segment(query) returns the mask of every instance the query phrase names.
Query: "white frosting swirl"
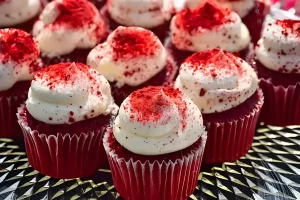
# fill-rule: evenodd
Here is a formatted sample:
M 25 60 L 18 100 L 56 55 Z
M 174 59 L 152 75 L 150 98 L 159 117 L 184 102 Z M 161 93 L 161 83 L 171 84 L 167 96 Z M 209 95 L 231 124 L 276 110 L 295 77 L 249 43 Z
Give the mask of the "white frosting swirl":
M 33 28 L 33 33 L 39 44 L 42 54 L 49 57 L 53 57 L 68 54 L 78 48 L 93 48 L 99 43 L 107 29 L 106 23 L 105 22 L 94 5 L 86 0 L 56 0 L 51 2 L 45 7 L 40 16 L 40 20 L 36 22 Z
M 237 14 L 226 9 L 221 8 L 215 4 L 207 2 L 197 9 L 191 10 L 186 9 L 174 16 L 171 22 L 171 36 L 173 44 L 180 50 L 195 52 L 216 48 L 220 48 L 230 52 L 237 52 L 246 48 L 250 44 L 251 38 L 248 29 L 242 22 L 240 18 Z M 223 15 L 222 19 L 216 19 L 213 17 L 219 17 Z
M 117 81 L 117 86 L 122 86 L 125 84 L 132 86 L 137 86 L 149 80 L 163 69 L 167 63 L 167 54 L 164 47 L 158 38 L 150 31 L 143 28 L 135 27 L 122 27 L 120 26 L 113 32 L 109 36 L 106 42 L 99 45 L 90 52 L 87 59 L 87 64 L 102 74 L 111 82 Z
M 231 54 L 217 49 L 196 53 L 187 59 L 181 66 L 180 71 L 175 83 L 175 87 L 182 91 L 186 95 L 191 98 L 198 107 L 202 113 L 206 114 L 225 111 L 237 106 L 245 101 L 254 94 L 258 87 L 258 78 L 252 67 L 247 63 L 241 59 Z
M 78 63 L 61 63 L 56 65 L 50 66 L 38 72 L 35 76 L 30 88 L 26 105 L 29 113 L 37 120 L 50 124 L 71 124 L 75 122 L 84 120 L 96 117 L 102 114 L 107 115 L 116 110 L 117 106 L 113 103 L 113 99 L 111 95 L 110 86 L 105 78 L 93 69 L 85 65 Z
M 153 28 L 162 24 L 171 19 L 171 15 L 173 9 L 171 0 L 137 0 L 110 0 L 108 3 L 108 11 L 112 19 L 120 24 L 128 26 L 136 26 L 146 28 Z
M 268 25 L 264 30 L 262 36 L 257 45 L 255 51 L 257 59 L 267 68 L 275 71 L 279 71 L 283 73 L 296 73 L 300 74 L 300 21 L 291 20 L 287 20 L 279 21 Z
M 36 43 L 33 39 L 31 35 L 21 30 L 15 29 L 0 29 L 0 91 L 9 90 L 16 82 L 21 81 L 30 80 L 33 78 L 33 74 L 35 70 L 38 66 L 39 53 L 40 53 L 38 47 Z
M 41 2 L 41 0 L 7 0 L 3 2 L 0 2 L 0 27 L 4 27 L 13 26 L 27 21 L 38 15 L 38 14 L 42 7 Z
M 116 119 L 114 124 L 113 131 L 115 137 L 118 142 L 128 150 L 134 153 L 144 155 L 157 155 L 175 152 L 186 148 L 196 142 L 205 131 L 204 129 L 202 116 L 199 110 L 192 100 L 186 97 L 179 91 L 173 88 L 161 87 L 147 87 L 131 94 L 122 104 L 120 108 L 119 114 Z

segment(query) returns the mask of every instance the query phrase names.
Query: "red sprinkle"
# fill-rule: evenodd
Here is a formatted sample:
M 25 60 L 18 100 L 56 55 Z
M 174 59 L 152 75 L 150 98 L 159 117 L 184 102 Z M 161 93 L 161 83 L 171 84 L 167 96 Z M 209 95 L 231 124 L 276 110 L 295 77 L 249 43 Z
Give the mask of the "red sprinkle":
M 182 27 L 190 32 L 196 31 L 200 28 L 207 29 L 211 29 L 216 26 L 232 21 L 228 16 L 233 12 L 229 10 L 221 7 L 217 4 L 212 2 L 205 2 L 203 5 L 193 10 L 187 9 L 184 10 L 178 14 L 175 23 L 178 26 L 184 26 Z
M 10 59 L 18 63 L 25 62 L 28 58 L 29 60 L 28 55 L 30 55 L 30 60 L 34 57 L 38 58 L 40 53 L 39 49 L 34 41 L 32 36 L 28 33 L 21 30 L 15 29 L 9 28 L 11 29 L 0 29 L 0 60 L 5 63 L 6 61 L 7 63 Z
M 299 38 L 300 34 L 300 20 L 295 20 L 287 19 L 285 20 L 278 20 L 277 19 L 276 24 L 282 26 L 284 30 L 282 32 L 285 36 L 289 36 L 288 35 L 291 31 L 292 33 L 297 35 Z
M 114 33 L 115 34 L 113 38 L 110 39 L 112 39 L 112 43 L 111 45 L 113 49 L 114 57 L 116 59 L 122 58 L 126 58 L 131 59 L 135 57 L 144 55 L 145 56 L 149 55 L 153 55 L 155 52 L 159 47 L 158 38 L 150 31 L 145 29 L 141 29 L 141 27 L 138 31 L 136 27 L 121 27 L 117 29 L 116 29 Z
M 185 102 L 182 100 L 183 96 L 182 92 L 177 89 L 170 87 L 156 87 L 150 86 L 133 92 L 130 96 L 130 110 L 132 114 L 132 119 L 136 120 L 140 122 L 151 122 L 149 121 L 155 122 L 159 120 L 163 115 L 163 108 L 169 105 L 173 102 L 178 106 L 180 114 L 183 116 L 183 127 L 185 127 L 186 122 L 185 122 L 187 106 Z M 152 98 L 159 94 L 162 90 L 170 99 L 170 101 L 167 100 L 158 96 L 158 98 Z
M 204 96 L 206 94 L 206 90 L 203 88 L 201 88 L 199 95 L 200 96 Z

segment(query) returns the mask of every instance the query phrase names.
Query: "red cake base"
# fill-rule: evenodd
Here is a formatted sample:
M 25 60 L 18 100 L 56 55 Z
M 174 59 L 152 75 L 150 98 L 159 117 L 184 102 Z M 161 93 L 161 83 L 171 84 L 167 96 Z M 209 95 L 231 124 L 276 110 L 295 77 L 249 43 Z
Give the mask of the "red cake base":
M 169 33 L 170 21 L 168 21 L 163 24 L 154 28 L 150 29 L 149 30 L 153 32 L 162 42 L 168 37 Z M 111 18 L 109 12 L 108 14 L 107 6 L 104 6 L 101 11 L 101 13 L 107 21 L 109 25 L 111 31 L 115 30 L 118 26 L 125 26 L 123 25 L 118 23 Z
M 235 161 L 246 154 L 251 147 L 256 128 L 257 123 L 261 108 L 264 102 L 264 98 L 261 90 L 260 89 L 243 103 L 238 106 L 226 111 L 219 113 L 207 114 L 203 114 L 204 123 L 208 136 L 203 161 L 204 166 L 208 165 L 209 166 L 213 164 L 220 164 L 224 162 L 231 162 Z
M 18 111 L 18 115 L 19 123 L 23 131 L 27 155 L 30 165 L 35 169 L 41 173 L 55 178 L 66 179 L 82 177 L 86 177 L 96 172 L 102 165 L 106 158 L 102 140 L 103 134 L 112 122 L 112 116 L 101 116 L 69 125 L 50 125 L 39 121 L 33 118 L 27 110 L 24 104 Z
M 265 98 L 265 103 L 262 109 L 259 121 L 263 122 L 269 125 L 283 126 L 292 125 L 300 125 L 300 74 L 284 74 L 279 72 L 273 71 L 265 67 L 258 61 L 253 61 L 252 64 L 256 70 L 260 79 L 260 86 L 263 91 Z
M 127 85 L 125 85 L 121 87 L 117 87 L 115 83 L 111 83 L 112 97 L 113 95 L 116 104 L 119 105 L 133 92 L 139 89 L 149 86 L 166 86 L 172 84 L 172 83 L 176 77 L 178 71 L 178 67 L 175 65 L 173 60 L 169 59 L 169 60 L 165 68 L 160 72 L 149 80 L 142 84 L 142 85 L 135 87 Z
M 18 123 L 16 114 L 19 106 L 24 103 L 27 98 L 27 94 L 30 86 L 31 81 L 23 81 L 17 83 L 11 88 L 8 90 L 4 91 L 0 91 L 0 138 L 12 138 L 16 139 L 21 138 L 23 137 L 22 132 Z
M 110 165 L 115 188 L 122 197 L 128 200 L 151 200 L 158 199 L 162 200 L 179 199 L 187 199 L 193 192 L 196 186 L 198 178 L 204 149 L 206 140 L 206 134 L 203 134 L 199 140 L 191 146 L 183 150 L 169 154 L 154 156 L 145 156 L 132 153 L 121 146 L 116 140 L 113 135 L 112 130 L 109 130 L 105 135 L 103 141 Z

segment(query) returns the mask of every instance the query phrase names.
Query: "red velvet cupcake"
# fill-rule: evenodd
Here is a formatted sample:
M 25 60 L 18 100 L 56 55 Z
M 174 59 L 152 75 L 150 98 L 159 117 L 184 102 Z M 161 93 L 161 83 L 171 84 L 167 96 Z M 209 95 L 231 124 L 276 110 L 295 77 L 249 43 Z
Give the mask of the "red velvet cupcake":
M 211 2 L 205 2 L 196 9 L 192 10 L 186 9 L 175 15 L 171 22 L 171 40 L 167 41 L 166 44 L 167 48 L 171 51 L 179 65 L 180 64 L 195 52 L 207 50 L 215 48 L 220 48 L 233 53 L 238 53 L 241 58 L 245 59 L 251 49 L 250 40 L 251 40 L 248 29 L 242 22 L 240 18 L 236 13 L 221 7 L 215 3 Z
M 261 80 L 260 84 L 265 96 L 265 103 L 262 109 L 260 120 L 266 124 L 281 126 L 292 125 L 300 125 L 300 21 L 292 20 L 278 20 L 274 23 L 268 24 L 263 33 L 262 37 L 259 41 L 255 50 L 256 58 L 253 63 L 253 65 L 257 71 L 258 76 Z
M 175 86 L 194 101 L 203 115 L 204 123 L 207 129 L 208 135 L 206 148 L 204 156 L 203 163 L 207 165 L 214 164 L 220 164 L 224 162 L 233 162 L 246 154 L 250 148 L 252 143 L 258 118 L 263 102 L 263 95 L 260 89 L 258 89 L 258 79 L 252 67 L 246 62 L 232 54 L 222 50 L 214 49 L 193 54 L 181 65 L 178 78 L 176 79 Z
M 170 87 L 147 87 L 134 92 L 122 103 L 118 116 L 117 116 L 112 129 L 106 132 L 103 141 L 110 165 L 115 188 L 122 197 L 129 200 L 150 200 L 159 199 L 163 200 L 176 199 L 186 199 L 191 195 L 195 188 L 197 183 L 201 162 L 206 140 L 206 133 L 204 129 L 201 113 L 195 104 L 178 90 Z
M 119 26 L 133 26 L 140 27 L 148 29 L 156 34 L 162 42 L 167 37 L 169 33 L 169 29 L 170 21 L 173 11 L 173 4 L 168 0 L 161 1 L 145 0 L 140 1 L 132 0 L 108 0 L 106 6 L 102 9 L 101 13 L 105 16 L 110 26 L 110 30 L 115 30 Z
M 26 99 L 29 87 L 30 87 L 30 81 L 33 77 L 33 73 L 41 67 L 39 64 L 39 49 L 36 43 L 30 34 L 18 29 L 0 29 L 0 138 L 6 137 L 9 138 L 22 138 L 22 132 L 17 122 L 16 113 L 18 108 Z
M 42 12 L 38 21 L 34 24 L 33 35 L 37 39 L 42 55 L 42 59 L 46 65 L 72 61 L 77 62 L 85 62 L 89 51 L 93 48 L 102 40 L 107 36 L 107 25 L 97 9 L 92 3 L 87 0 L 56 0 L 49 3 Z
M 268 0 L 216 0 L 218 3 L 224 7 L 229 9 L 237 13 L 241 18 L 243 22 L 247 27 L 249 31 L 251 36 L 252 42 L 256 44 L 260 37 L 265 17 L 269 13 L 270 9 L 270 1 Z M 200 4 L 201 0 L 188 0 L 186 4 L 187 4 L 187 7 L 191 9 L 195 8 Z
M 118 108 L 113 102 L 109 84 L 105 78 L 93 69 L 83 64 L 77 63 L 60 63 L 46 68 L 36 73 L 30 87 L 26 104 L 20 107 L 18 111 L 18 121 L 23 131 L 28 159 L 31 166 L 43 174 L 56 178 L 65 179 L 88 176 L 94 173 L 100 168 L 102 163 L 106 158 L 102 142 L 102 136 L 106 129 L 110 124 Z
M 25 31 L 30 32 L 32 29 L 34 23 L 37 19 L 40 12 L 47 2 L 47 0 L 0 0 L 0 28 L 12 28 L 21 29 Z
M 89 53 L 87 60 L 87 64 L 102 74 L 110 81 L 112 88 L 112 93 L 117 104 L 120 105 L 126 97 L 134 91 L 147 86 L 154 86 L 169 85 L 175 78 L 177 71 L 177 69 L 172 58 L 168 53 L 158 38 L 149 30 L 137 27 L 118 27 L 115 31 L 111 33 L 106 42 L 100 44 Z

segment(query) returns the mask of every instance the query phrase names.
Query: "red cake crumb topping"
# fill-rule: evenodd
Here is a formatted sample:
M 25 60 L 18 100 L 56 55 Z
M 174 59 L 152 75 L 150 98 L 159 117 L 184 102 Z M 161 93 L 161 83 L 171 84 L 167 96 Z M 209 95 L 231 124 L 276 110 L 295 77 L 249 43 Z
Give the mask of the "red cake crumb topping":
M 217 74 L 217 70 L 227 68 L 229 72 L 230 70 L 240 69 L 239 72 L 241 72 L 241 69 L 239 66 L 240 64 L 237 62 L 239 58 L 236 56 L 226 51 L 218 49 L 211 49 L 213 50 L 202 51 L 194 54 L 185 60 L 185 63 L 190 63 L 192 68 L 196 71 L 200 70 L 204 73 L 208 73 L 205 75 L 209 75 L 216 78 Z M 206 65 L 214 63 L 214 67 L 208 69 Z M 205 92 L 204 91 L 200 93 L 202 93 L 204 96 Z
M 30 34 L 18 29 L 0 29 L 0 59 L 3 63 L 10 61 L 8 60 L 12 60 L 18 63 L 25 62 L 28 58 L 29 55 L 32 60 L 32 56 L 38 58 L 40 52 L 36 44 L 33 39 L 33 38 Z
M 182 101 L 183 96 L 182 92 L 177 89 L 170 87 L 156 87 L 150 86 L 133 92 L 130 96 L 130 111 L 132 114 L 131 118 L 140 122 L 151 122 L 149 121 L 155 122 L 161 119 L 163 115 L 164 108 L 168 107 L 174 103 L 178 106 L 180 114 L 182 115 L 183 120 L 185 120 L 185 115 L 187 108 L 186 102 Z M 169 99 L 164 98 L 161 92 L 163 92 Z M 186 123 L 183 123 L 184 128 Z
M 285 20 L 278 20 L 277 19 L 276 24 L 282 26 L 284 30 L 281 32 L 286 36 L 288 36 L 289 32 L 293 32 L 291 33 L 298 35 L 296 36 L 300 36 L 300 20 L 295 20 L 287 19 Z
M 113 37 L 111 47 L 112 45 L 114 56 L 115 54 L 116 59 L 121 58 L 133 58 L 139 56 L 146 55 L 144 56 L 150 55 L 154 55 L 155 51 L 159 48 L 158 38 L 150 31 L 145 29 L 136 30 L 138 29 L 135 27 L 123 27 L 120 29 L 116 29 Z
M 64 0 L 61 2 L 56 2 L 58 6 L 59 12 L 60 10 L 60 15 L 58 16 L 53 24 L 66 24 L 72 27 L 73 28 L 78 28 L 84 26 L 84 25 L 93 23 L 96 13 L 97 9 L 96 8 L 92 3 L 87 0 Z
M 200 28 L 207 29 L 211 29 L 216 26 L 233 21 L 228 17 L 231 13 L 230 9 L 223 8 L 216 4 L 217 3 L 209 2 L 205 2 L 203 5 L 193 10 L 187 9 L 184 10 L 178 14 L 175 23 L 178 26 L 184 26 L 182 27 L 190 32 L 195 31 L 196 31 Z

